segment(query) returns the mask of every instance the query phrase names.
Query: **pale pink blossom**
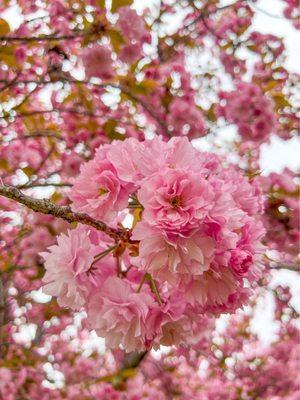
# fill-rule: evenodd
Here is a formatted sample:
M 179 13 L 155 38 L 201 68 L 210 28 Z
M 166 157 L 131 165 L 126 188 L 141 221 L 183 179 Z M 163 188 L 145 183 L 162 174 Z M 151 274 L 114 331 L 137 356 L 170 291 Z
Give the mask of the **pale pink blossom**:
M 134 230 L 133 239 L 140 241 L 139 252 L 139 258 L 133 262 L 143 269 L 158 277 L 163 281 L 167 281 L 175 284 L 180 277 L 180 274 L 201 275 L 204 271 L 208 270 L 213 257 L 215 241 L 210 237 L 202 235 L 195 235 L 189 238 L 182 238 L 172 241 L 167 239 L 159 230 L 152 227 L 145 223 L 139 223 Z
M 181 236 L 185 237 L 189 236 L 198 229 L 211 208 L 213 208 L 214 200 L 214 196 L 212 188 L 207 180 L 196 174 L 185 172 L 175 169 L 170 169 L 158 174 L 147 180 L 147 184 L 143 185 L 137 193 L 138 198 L 144 209 L 143 214 L 143 221 L 145 221 L 150 225 L 156 227 L 168 236 Z
M 145 349 L 147 327 L 146 320 L 150 309 L 154 303 L 153 299 L 148 293 L 136 293 L 128 282 L 116 277 L 112 277 L 107 279 L 105 283 L 100 287 L 97 295 L 92 298 L 88 306 L 88 318 L 91 328 L 96 330 L 99 336 L 104 337 L 109 348 L 116 348 L 121 344 L 127 352 L 136 351 L 141 351 Z
M 80 309 L 84 304 L 92 288 L 97 286 L 110 275 L 113 267 L 111 261 L 106 259 L 104 265 L 100 262 L 93 265 L 94 257 L 106 249 L 105 245 L 96 246 L 92 241 L 90 237 L 91 233 L 91 229 L 81 226 L 77 228 L 69 231 L 67 235 L 61 234 L 57 239 L 57 244 L 49 247 L 48 252 L 40 253 L 44 260 L 46 272 L 43 278 L 44 283 L 43 292 L 49 295 L 57 297 L 58 303 L 62 306 L 66 306 L 76 310 Z
M 100 219 L 100 218 L 106 221 L 111 221 L 117 216 L 117 212 L 125 208 L 128 202 L 129 191 L 128 190 L 128 185 L 119 178 L 113 165 L 108 161 L 102 158 L 99 152 L 95 159 L 83 165 L 82 165 L 80 174 L 76 179 L 71 191 L 70 197 L 73 202 L 73 209 L 79 212 L 85 212 L 94 217 Z

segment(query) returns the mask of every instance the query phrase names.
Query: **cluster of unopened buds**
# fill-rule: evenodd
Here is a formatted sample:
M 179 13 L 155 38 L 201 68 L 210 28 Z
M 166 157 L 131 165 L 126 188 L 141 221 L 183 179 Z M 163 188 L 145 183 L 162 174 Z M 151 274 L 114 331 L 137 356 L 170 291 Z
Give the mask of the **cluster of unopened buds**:
M 195 345 L 210 328 L 211 318 L 222 313 L 230 313 L 247 303 L 251 290 L 260 276 L 262 247 L 261 240 L 264 231 L 260 221 L 262 206 L 261 193 L 255 181 L 250 181 L 231 165 L 224 166 L 218 156 L 195 149 L 187 138 L 174 138 L 166 142 L 157 137 L 152 140 L 138 141 L 133 138 L 98 147 L 94 159 L 83 165 L 70 194 L 73 210 L 87 214 L 95 219 L 103 221 L 118 232 L 127 232 L 119 240 L 87 226 L 80 225 L 57 238 L 57 245 L 51 246 L 48 252 L 42 254 L 45 260 L 44 292 L 57 297 L 59 304 L 77 310 L 86 309 L 89 327 L 105 338 L 107 347 L 115 348 L 120 345 L 127 351 L 142 351 L 162 345 Z

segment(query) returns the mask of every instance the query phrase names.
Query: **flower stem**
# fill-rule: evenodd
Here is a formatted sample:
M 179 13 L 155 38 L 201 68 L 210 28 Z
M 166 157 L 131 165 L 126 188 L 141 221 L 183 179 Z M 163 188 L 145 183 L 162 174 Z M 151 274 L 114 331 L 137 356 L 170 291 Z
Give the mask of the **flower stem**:
M 143 285 L 147 280 L 149 284 L 149 285 L 151 289 L 152 293 L 154 293 L 159 304 L 162 305 L 163 303 L 154 279 L 153 278 L 150 274 L 146 272 L 143 277 L 141 281 L 137 290 L 137 294 L 138 293 L 140 292 Z

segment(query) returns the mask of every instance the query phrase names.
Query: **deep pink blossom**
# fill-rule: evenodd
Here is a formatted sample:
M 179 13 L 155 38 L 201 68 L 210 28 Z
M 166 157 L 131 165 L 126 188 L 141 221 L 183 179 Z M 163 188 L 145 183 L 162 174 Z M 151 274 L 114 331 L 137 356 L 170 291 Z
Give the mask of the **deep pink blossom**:
M 84 49 L 82 56 L 84 66 L 87 78 L 97 77 L 104 80 L 107 80 L 112 78 L 114 74 L 112 58 L 111 57 L 111 51 L 108 46 L 99 44 L 95 44 L 90 47 Z
M 167 123 L 172 133 L 176 135 L 185 135 L 192 139 L 193 138 L 202 136 L 205 132 L 205 125 L 202 113 L 195 103 L 193 97 L 187 94 L 186 96 L 175 98 L 170 105 L 169 110 L 167 117 Z

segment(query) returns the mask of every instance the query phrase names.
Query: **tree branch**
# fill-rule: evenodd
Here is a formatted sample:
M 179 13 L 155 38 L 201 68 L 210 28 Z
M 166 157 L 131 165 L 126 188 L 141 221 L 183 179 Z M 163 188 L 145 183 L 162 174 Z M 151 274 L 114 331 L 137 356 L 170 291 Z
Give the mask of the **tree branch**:
M 0 36 L 0 42 L 33 42 L 48 41 L 67 40 L 71 40 L 75 39 L 79 37 L 83 37 L 88 34 L 93 33 L 89 31 L 84 31 L 80 32 L 80 30 L 77 34 L 61 35 L 57 35 L 53 34 L 49 35 L 33 36 Z
M 85 383 L 85 387 L 89 387 L 100 382 L 106 382 L 110 383 L 113 387 L 117 389 L 121 389 L 121 388 L 125 389 L 124 385 L 128 378 L 132 377 L 136 374 L 136 369 L 140 364 L 148 353 L 147 350 L 143 352 L 133 352 L 125 354 L 122 364 L 120 368 L 117 372 L 110 375 L 99 377 L 94 378 Z
M 270 269 L 271 271 L 274 270 L 279 270 L 283 269 L 292 271 L 296 272 L 300 272 L 300 266 L 296 264 L 294 265 L 282 264 L 280 264 L 275 267 L 271 267 Z
M 196 18 L 182 27 L 183 31 L 184 30 L 189 28 L 204 18 L 210 17 L 209 16 L 217 13 L 217 12 L 225 10 L 237 4 L 238 2 L 239 1 L 235 1 L 232 3 L 221 7 L 217 7 L 213 10 L 209 11 L 207 11 L 207 7 L 209 6 L 209 3 L 205 4 L 203 8 L 198 10 L 200 13 Z
M 125 355 L 122 365 L 122 370 L 130 368 L 136 368 L 148 353 L 149 352 L 145 351 L 143 352 L 132 352 Z
M 34 182 L 26 184 L 15 186 L 19 189 L 27 189 L 41 187 L 71 187 L 74 186 L 70 183 L 63 183 L 65 182 L 59 183 L 55 183 L 45 182 L 43 183 Z
M 0 280 L 0 330 L 3 325 L 4 325 L 5 319 L 5 297 L 4 286 L 1 279 Z
M 18 189 L 12 186 L 0 185 L 0 195 L 24 205 L 34 211 L 64 219 L 70 223 L 77 222 L 90 226 L 105 233 L 116 241 L 122 239 L 127 241 L 129 238 L 129 231 L 125 229 L 117 229 L 110 227 L 103 222 L 94 219 L 84 213 L 79 213 L 73 212 L 70 206 L 63 206 L 57 205 L 46 199 L 38 199 L 25 195 Z
M 0 139 L 0 144 L 3 143 L 9 143 L 20 140 L 20 141 L 23 140 L 39 138 L 54 138 L 60 141 L 61 141 L 65 140 L 57 133 L 53 131 L 49 130 L 42 130 L 40 131 L 35 131 L 20 137 L 15 137 L 9 140 L 5 141 Z

